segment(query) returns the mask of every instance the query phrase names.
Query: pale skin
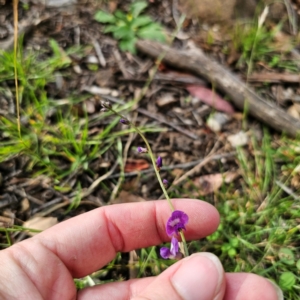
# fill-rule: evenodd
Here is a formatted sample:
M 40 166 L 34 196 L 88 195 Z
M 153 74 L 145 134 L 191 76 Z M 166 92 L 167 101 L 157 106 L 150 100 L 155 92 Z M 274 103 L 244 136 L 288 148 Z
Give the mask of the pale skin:
M 224 272 L 221 264 L 217 257 L 208 253 L 195 254 L 179 261 L 170 267 L 158 276 L 113 283 L 91 287 L 77 292 L 72 278 L 80 278 L 88 275 L 104 266 L 114 258 L 117 252 L 127 252 L 135 249 L 157 245 L 170 240 L 165 231 L 165 224 L 170 215 L 170 208 L 165 200 L 140 203 L 121 204 L 100 208 L 61 223 L 31 238 L 0 252 L 0 299 L 65 299 L 125 299 L 144 300 L 151 299 L 194 300 L 251 300 L 255 299 L 266 300 L 275 300 L 280 299 L 273 285 L 267 280 L 259 276 L 248 273 L 239 273 L 229 274 Z M 196 240 L 211 234 L 217 229 L 219 222 L 219 215 L 216 209 L 209 204 L 198 200 L 184 199 L 177 199 L 172 201 L 176 209 L 184 211 L 189 217 L 189 222 L 186 226 L 185 236 L 187 240 Z

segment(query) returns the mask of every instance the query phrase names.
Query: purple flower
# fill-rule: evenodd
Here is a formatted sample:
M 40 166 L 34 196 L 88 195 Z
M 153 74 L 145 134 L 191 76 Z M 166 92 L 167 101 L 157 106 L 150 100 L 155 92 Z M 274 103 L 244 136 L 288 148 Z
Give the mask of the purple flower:
M 156 161 L 156 165 L 158 170 L 161 170 L 159 169 L 163 166 L 162 162 L 162 159 L 159 155 Z
M 120 124 L 121 123 L 125 125 L 129 125 L 130 123 L 127 119 L 121 118 L 120 120 Z
M 174 237 L 172 237 L 171 242 L 170 249 L 166 247 L 162 247 L 160 250 L 160 254 L 162 258 L 166 259 L 170 259 L 181 258 L 182 256 L 182 255 L 179 251 L 179 245 L 178 240 Z
M 163 181 L 162 181 L 164 186 L 167 187 L 169 183 L 167 179 L 163 179 Z
M 138 154 L 139 153 L 148 153 L 148 149 L 146 148 L 141 147 L 137 147 Z
M 182 230 L 184 229 L 185 231 L 185 225 L 187 224 L 189 217 L 188 219 L 188 215 L 181 211 L 177 210 L 175 211 L 173 211 L 171 216 L 168 220 L 166 226 L 166 233 L 170 236 L 174 235 L 172 234 L 177 234 Z

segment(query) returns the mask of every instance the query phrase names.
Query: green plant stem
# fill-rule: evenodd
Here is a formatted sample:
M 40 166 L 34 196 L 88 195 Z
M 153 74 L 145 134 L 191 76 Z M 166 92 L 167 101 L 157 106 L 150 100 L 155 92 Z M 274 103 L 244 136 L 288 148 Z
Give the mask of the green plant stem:
M 137 127 L 130 123 L 130 125 L 134 128 L 144 141 L 147 147 L 149 155 L 151 159 L 157 178 L 160 184 L 161 188 L 172 211 L 176 210 L 175 209 L 165 188 L 160 175 L 159 171 L 156 166 L 156 162 L 152 151 L 150 146 L 147 140 L 143 134 Z M 187 243 L 183 232 L 181 230 L 180 233 L 181 238 L 184 248 L 184 255 L 185 257 L 189 256 L 188 248 L 187 247 Z
M 148 151 L 150 157 L 158 180 L 160 184 L 162 190 L 167 200 L 172 211 L 176 210 L 175 209 L 165 188 L 160 175 L 159 171 L 156 166 L 156 162 L 154 156 L 154 155 L 149 144 L 147 140 L 143 134 L 138 128 L 133 125 L 132 125 L 133 127 L 141 137 L 144 141 L 147 147 Z
M 155 158 L 151 148 L 146 138 L 143 133 L 139 130 L 139 128 L 129 121 L 123 116 L 110 107 L 104 103 L 102 103 L 102 105 L 121 118 L 127 120 L 129 125 L 138 133 L 145 143 L 150 157 L 154 168 L 155 173 L 160 185 L 164 195 L 170 207 L 172 212 L 175 210 L 175 209 L 167 192 L 162 181 L 159 171 L 157 168 Z M 184 246 L 184 257 L 189 256 L 188 248 L 187 247 L 187 243 L 183 232 L 181 231 L 180 230 L 180 234 L 182 242 Z
M 17 56 L 18 36 L 18 4 L 19 0 L 13 0 L 13 6 L 14 26 L 14 76 L 15 80 L 16 96 L 16 100 L 17 120 L 18 132 L 20 139 L 21 137 L 21 133 L 20 116 L 20 112 L 19 93 L 18 82 L 17 63 Z
M 156 162 L 151 148 L 146 138 L 143 134 L 134 124 L 129 121 L 128 121 L 130 126 L 139 134 L 145 143 L 147 147 L 148 152 L 150 157 L 157 177 L 162 190 L 167 200 L 172 211 L 176 210 L 171 202 L 167 192 L 162 181 L 159 171 L 156 166 Z M 120 117 L 120 118 L 128 120 L 126 119 L 128 118 L 126 118 L 117 112 L 113 109 L 107 106 L 103 103 L 104 106 L 112 112 Z
M 185 257 L 189 256 L 189 252 L 187 247 L 187 243 L 183 232 L 181 231 L 180 230 L 180 234 L 182 242 L 184 246 L 184 255 Z

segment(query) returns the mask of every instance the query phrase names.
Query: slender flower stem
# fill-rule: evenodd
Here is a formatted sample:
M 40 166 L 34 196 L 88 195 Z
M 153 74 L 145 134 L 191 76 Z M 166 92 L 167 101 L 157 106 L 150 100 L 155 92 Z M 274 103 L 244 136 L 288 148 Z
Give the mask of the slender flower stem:
M 165 188 L 163 183 L 159 172 L 156 166 L 156 163 L 154 155 L 150 146 L 146 138 L 140 130 L 134 124 L 129 121 L 128 121 L 128 125 L 130 125 L 141 137 L 145 143 L 150 157 L 158 180 L 162 190 L 170 207 L 173 212 L 175 209 Z M 102 105 L 103 105 L 112 112 L 117 115 L 122 119 L 128 120 L 127 119 L 119 113 L 113 109 L 107 106 L 103 103 Z
M 156 166 L 156 162 L 151 148 L 147 140 L 143 134 L 138 128 L 133 125 L 132 125 L 133 127 L 141 137 L 144 141 L 147 147 L 148 151 L 150 157 L 158 180 L 160 184 L 162 190 L 167 200 L 172 211 L 176 210 L 175 209 L 166 190 L 162 180 L 159 172 Z
M 14 26 L 14 50 L 13 54 L 14 66 L 14 75 L 16 92 L 15 95 L 16 101 L 17 121 L 18 134 L 20 139 L 22 138 L 21 135 L 21 131 L 20 112 L 20 102 L 19 95 L 18 76 L 17 64 L 18 44 L 18 4 L 19 0 L 14 0 L 13 2 L 13 6 Z
M 167 200 L 172 212 L 175 210 L 175 209 L 172 203 L 164 185 L 162 180 L 158 169 L 156 165 L 156 161 L 154 155 L 150 146 L 149 143 L 144 135 L 139 129 L 138 127 L 137 127 L 126 118 L 122 115 L 116 111 L 110 106 L 105 103 L 102 103 L 102 105 L 116 115 L 118 115 L 121 119 L 127 121 L 125 123 L 130 126 L 138 133 L 145 143 L 150 157 L 154 168 L 155 173 L 160 185 L 164 195 L 166 199 Z M 181 231 L 180 230 L 180 234 L 182 242 L 184 246 L 184 255 L 185 257 L 189 255 L 189 254 L 185 237 L 183 232 Z
M 189 256 L 189 252 L 187 247 L 187 243 L 183 232 L 181 231 L 180 230 L 180 234 L 182 242 L 184 246 L 184 255 L 185 257 Z

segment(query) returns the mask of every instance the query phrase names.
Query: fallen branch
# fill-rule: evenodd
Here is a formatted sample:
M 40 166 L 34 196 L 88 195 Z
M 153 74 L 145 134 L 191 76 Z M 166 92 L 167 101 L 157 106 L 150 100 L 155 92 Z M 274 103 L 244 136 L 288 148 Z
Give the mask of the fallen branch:
M 291 136 L 295 137 L 300 130 L 300 121 L 292 117 L 273 103 L 266 101 L 254 92 L 254 90 L 249 87 L 235 75 L 200 51 L 194 54 L 173 49 L 167 46 L 151 41 L 138 41 L 136 45 L 138 50 L 152 57 L 157 58 L 164 53 L 163 62 L 185 71 L 189 71 L 204 78 L 215 85 L 219 89 L 230 96 L 231 100 L 238 109 L 242 110 L 246 107 L 249 114 L 277 130 L 286 133 Z
M 278 82 L 282 82 L 299 83 L 300 81 L 300 76 L 299 74 L 279 73 L 264 72 L 262 73 L 254 73 L 248 77 L 248 81 L 253 82 L 271 82 L 273 83 Z

